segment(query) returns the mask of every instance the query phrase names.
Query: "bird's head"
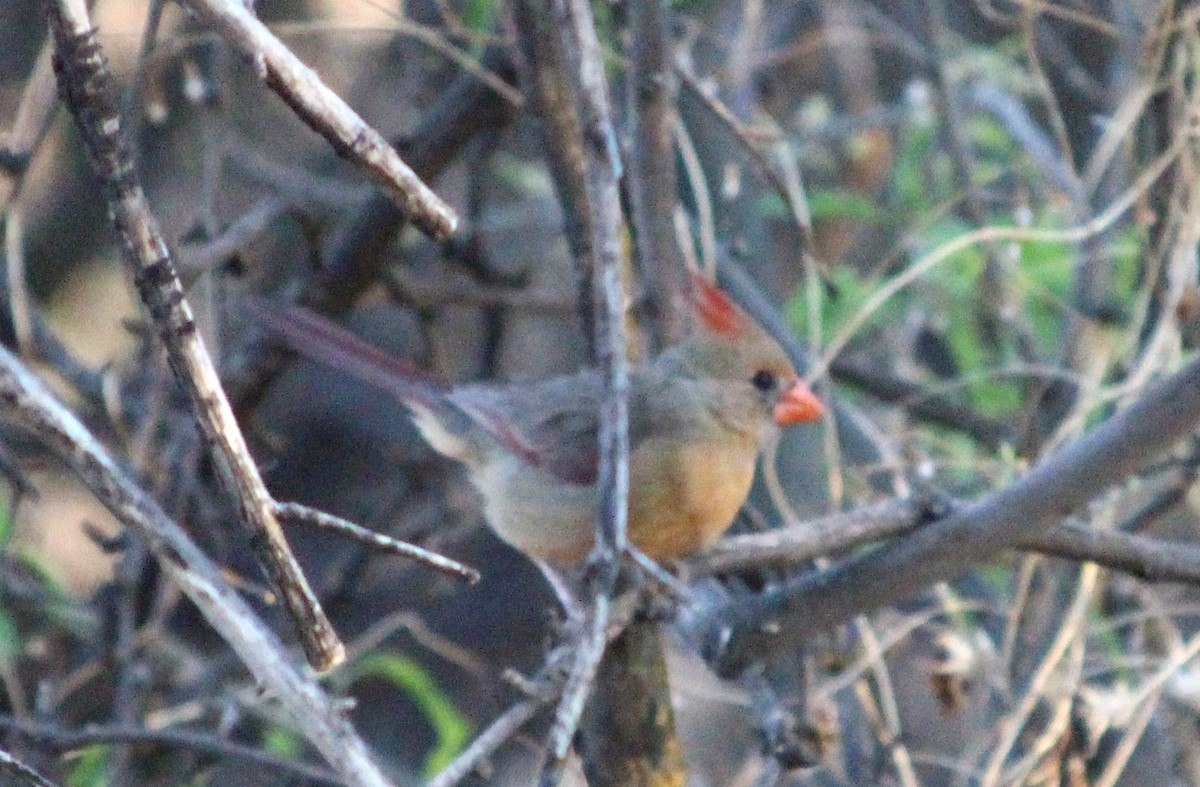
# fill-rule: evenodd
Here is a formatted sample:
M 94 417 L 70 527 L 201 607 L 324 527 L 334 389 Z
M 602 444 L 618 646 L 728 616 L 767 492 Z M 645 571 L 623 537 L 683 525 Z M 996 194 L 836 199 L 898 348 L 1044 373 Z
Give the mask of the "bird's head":
M 693 274 L 691 309 L 694 327 L 691 335 L 669 352 L 670 362 L 678 365 L 680 372 L 696 379 L 716 381 L 739 398 L 752 403 L 754 409 L 766 414 L 778 425 L 817 420 L 823 416 L 824 409 L 817 397 L 801 380 L 783 348 L 711 281 L 699 274 Z

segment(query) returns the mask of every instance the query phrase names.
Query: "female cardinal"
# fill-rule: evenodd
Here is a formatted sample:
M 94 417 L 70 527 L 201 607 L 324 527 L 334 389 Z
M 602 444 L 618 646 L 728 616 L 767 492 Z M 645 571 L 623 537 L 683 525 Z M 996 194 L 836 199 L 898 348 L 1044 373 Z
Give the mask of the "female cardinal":
M 696 274 L 691 302 L 694 326 L 689 336 L 647 365 L 631 370 L 629 402 L 629 465 L 628 536 L 633 545 L 651 559 L 678 558 L 711 543 L 727 530 L 748 494 L 761 448 L 778 426 L 821 418 L 823 409 L 817 397 L 801 382 L 783 349 L 712 283 Z M 487 521 L 501 538 L 542 565 L 565 567 L 581 561 L 590 552 L 597 515 L 598 398 L 603 387 L 594 369 L 529 385 L 447 387 L 309 311 L 251 302 L 254 317 L 303 356 L 332 365 L 397 396 L 411 411 L 422 436 L 435 450 L 464 464 L 482 498 Z

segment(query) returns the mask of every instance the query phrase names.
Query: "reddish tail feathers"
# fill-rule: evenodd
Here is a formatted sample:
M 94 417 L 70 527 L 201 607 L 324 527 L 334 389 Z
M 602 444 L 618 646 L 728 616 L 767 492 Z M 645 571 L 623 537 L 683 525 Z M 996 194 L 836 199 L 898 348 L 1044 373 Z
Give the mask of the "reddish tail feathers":
M 244 302 L 252 318 L 291 350 L 309 359 L 346 372 L 366 383 L 388 392 L 405 401 L 432 403 L 440 400 L 446 388 L 445 383 L 421 369 L 374 346 L 325 318 L 303 307 L 273 302 L 249 296 Z

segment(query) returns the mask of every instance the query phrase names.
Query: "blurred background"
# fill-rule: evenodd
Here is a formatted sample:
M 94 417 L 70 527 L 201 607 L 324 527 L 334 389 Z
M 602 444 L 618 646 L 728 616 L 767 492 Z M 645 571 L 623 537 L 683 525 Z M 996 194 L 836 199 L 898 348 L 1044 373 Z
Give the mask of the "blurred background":
M 1001 486 L 1179 364 L 1197 338 L 1197 8 L 1163 1 L 851 0 L 712 1 L 665 7 L 676 195 L 669 220 L 682 261 L 744 273 L 745 292 L 781 320 L 837 411 L 836 429 L 790 434 L 771 458 L 781 488 L 759 486 L 735 528 L 748 531 L 912 493 L 969 499 Z M 307 303 L 379 346 L 454 381 L 539 379 L 590 364 L 588 333 L 545 121 L 528 89 L 529 44 L 511 5 L 495 0 L 257 2 L 255 12 L 463 215 L 456 237 L 436 244 L 407 225 L 374 186 L 293 115 L 228 44 L 175 4 L 97 1 L 92 14 L 119 83 L 143 183 L 272 492 L 432 548 L 481 568 L 474 588 L 329 535 L 292 527 L 288 535 L 352 656 L 326 683 L 356 700 L 352 719 L 400 783 L 422 783 L 520 695 L 501 676 L 536 669 L 557 632 L 554 600 L 529 562 L 489 534 L 464 473 L 423 446 L 399 403 L 332 370 L 272 352 L 237 303 L 246 292 Z M 1188 659 L 1200 612 L 1192 591 L 1017 552 L 957 582 L 796 647 L 792 660 L 762 678 L 801 744 L 778 748 L 764 732 L 762 691 L 717 680 L 683 644 L 668 660 L 691 785 L 1200 784 L 1196 672 Z M 306 778 L 279 764 L 314 758 L 193 609 L 162 579 L 150 558 L 27 434 L 0 433 L 0 456 L 8 481 L 0 579 L 0 713 L 6 748 L 67 784 L 299 784 Z M 55 108 L 45 25 L 39 4 L 0 1 L 0 192 L 6 271 L 0 338 L 38 369 L 290 641 L 286 630 L 144 316 L 68 113 Z M 1079 515 L 1088 524 L 1193 542 L 1196 447 L 1191 443 Z M 628 2 L 593 3 L 624 157 L 636 156 L 630 108 L 638 96 Z M 533 784 L 546 718 L 538 718 L 473 783 Z M 630 326 L 653 344 L 659 281 L 630 241 Z M 765 571 L 707 586 L 714 593 L 749 591 L 783 578 Z M 945 244 L 986 227 L 1009 228 L 945 252 Z M 277 759 L 255 764 L 223 743 L 266 751 Z M 85 732 L 90 726 L 129 733 L 119 742 Z

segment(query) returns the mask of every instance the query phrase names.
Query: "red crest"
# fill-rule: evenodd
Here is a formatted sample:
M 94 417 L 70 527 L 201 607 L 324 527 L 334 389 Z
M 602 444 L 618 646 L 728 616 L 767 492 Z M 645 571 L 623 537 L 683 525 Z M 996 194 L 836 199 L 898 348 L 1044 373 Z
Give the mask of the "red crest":
M 692 272 L 693 292 L 693 308 L 696 315 L 705 326 L 715 333 L 728 336 L 740 333 L 751 324 L 744 312 L 722 291 L 710 280 L 698 272 Z

